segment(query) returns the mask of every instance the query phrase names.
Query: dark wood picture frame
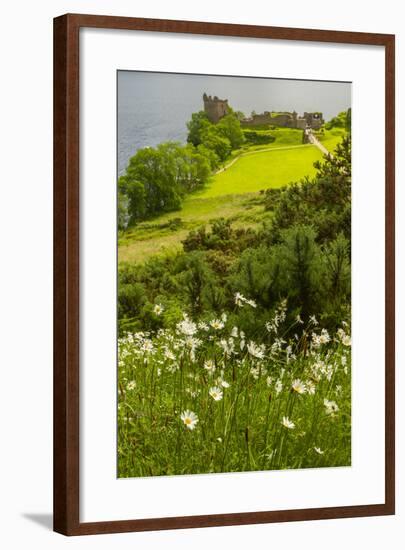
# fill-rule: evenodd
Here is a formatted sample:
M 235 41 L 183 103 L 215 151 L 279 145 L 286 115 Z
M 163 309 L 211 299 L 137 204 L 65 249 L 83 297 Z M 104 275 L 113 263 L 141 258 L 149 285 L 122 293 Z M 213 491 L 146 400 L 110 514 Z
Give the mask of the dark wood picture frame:
M 76 535 L 264 523 L 367 516 L 390 515 L 395 513 L 395 433 L 394 314 L 395 291 L 394 286 L 394 170 L 395 140 L 394 93 L 395 39 L 394 35 L 197 22 L 73 14 L 68 14 L 54 19 L 54 530 L 65 535 Z M 79 33 L 80 27 L 85 27 L 272 39 L 383 46 L 385 50 L 385 86 L 386 100 L 385 123 L 386 140 L 385 189 L 386 204 L 385 235 L 386 254 L 385 263 L 385 306 L 386 322 L 385 345 L 385 502 L 381 504 L 211 515 L 81 523 L 79 513 L 79 310 Z

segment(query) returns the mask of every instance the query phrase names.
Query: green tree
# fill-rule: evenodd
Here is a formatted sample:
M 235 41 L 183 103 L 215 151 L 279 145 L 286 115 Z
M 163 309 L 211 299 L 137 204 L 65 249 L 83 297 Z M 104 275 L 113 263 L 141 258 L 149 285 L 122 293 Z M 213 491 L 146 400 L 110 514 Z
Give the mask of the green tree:
M 212 272 L 205 259 L 204 253 L 197 251 L 195 251 L 188 254 L 186 258 L 186 270 L 182 275 L 182 279 L 189 303 L 194 314 L 200 314 L 203 309 L 204 294 L 207 286 L 212 280 Z
M 186 192 L 190 192 L 203 185 L 209 178 L 211 171 L 211 160 L 210 156 L 205 154 L 205 152 L 201 147 L 199 148 L 190 145 L 179 149 L 175 152 L 179 156 L 178 163 L 178 175 L 181 186 Z
M 134 157 L 131 158 L 127 171 L 127 179 L 128 183 L 140 182 L 143 186 L 144 190 L 145 209 L 144 207 L 145 216 L 150 216 L 163 211 L 168 211 L 178 209 L 181 204 L 181 187 L 178 182 L 177 169 L 171 149 L 164 144 L 154 148 L 147 148 L 139 150 Z M 131 211 L 131 216 L 136 219 L 138 215 L 138 211 Z
M 232 149 L 239 148 L 243 144 L 245 140 L 243 132 L 241 128 L 240 122 L 237 117 L 233 114 L 228 114 L 220 120 L 217 126 L 223 136 L 228 139 L 231 145 Z
M 212 150 L 216 155 L 220 161 L 224 161 L 230 153 L 232 148 L 231 144 L 228 138 L 224 137 L 221 130 L 215 126 L 211 125 L 201 133 L 202 144 L 208 149 Z
M 118 195 L 117 216 L 117 224 L 119 230 L 124 230 L 127 228 L 130 217 L 129 212 L 129 201 L 127 195 L 119 190 L 118 191 Z
M 205 111 L 198 111 L 200 112 L 193 113 L 190 121 L 187 123 L 188 133 L 187 141 L 197 147 L 202 142 L 201 135 L 211 124 Z
M 349 241 L 341 233 L 325 247 L 322 256 L 323 283 L 322 288 L 325 295 L 325 303 L 330 305 L 329 309 L 338 310 L 342 303 L 346 303 L 350 297 L 351 279 L 351 273 L 349 251 Z
M 347 111 L 346 116 L 346 121 L 345 128 L 348 133 L 351 133 L 351 109 L 350 107 Z
M 190 145 L 183 146 L 175 142 L 167 142 L 159 145 L 155 148 L 150 147 L 141 149 L 131 158 L 125 174 L 119 181 L 120 192 L 126 196 L 128 201 L 128 212 L 130 219 L 130 223 L 153 216 L 161 212 L 166 212 L 179 209 L 184 195 L 201 186 L 207 181 L 211 171 L 210 159 L 197 149 Z
M 325 128 L 329 130 L 333 128 L 343 128 L 347 129 L 348 124 L 347 121 L 347 116 L 351 117 L 351 111 L 350 109 L 347 111 L 343 111 L 339 113 L 336 117 L 334 117 L 329 121 L 325 123 Z
M 288 296 L 289 302 L 292 306 L 300 308 L 303 315 L 307 317 L 312 313 L 317 312 L 317 299 L 320 288 L 320 266 L 319 261 L 320 251 L 319 247 L 316 243 L 316 231 L 310 226 L 297 225 L 282 231 L 281 238 L 281 243 L 277 248 L 276 255 L 276 259 L 281 267 L 283 275 L 282 284 L 284 288 L 283 296 Z
M 211 171 L 215 170 L 219 165 L 219 158 L 217 154 L 216 154 L 214 150 L 210 149 L 203 144 L 202 143 L 197 146 L 197 151 L 209 162 L 210 168 Z
M 126 208 L 126 224 L 125 227 L 136 222 L 136 221 L 145 217 L 146 211 L 146 193 L 144 184 L 134 179 L 127 175 L 120 177 L 119 183 L 119 187 L 121 190 L 119 194 L 119 228 L 122 223 L 120 220 L 120 215 L 122 218 L 125 214 L 120 212 Z
M 242 254 L 239 260 L 235 265 L 233 274 L 230 278 L 230 282 L 233 292 L 240 292 L 246 296 L 254 300 L 263 307 L 268 308 L 276 301 L 279 293 L 280 263 L 275 258 L 272 250 L 265 246 L 261 246 L 255 249 L 248 248 Z

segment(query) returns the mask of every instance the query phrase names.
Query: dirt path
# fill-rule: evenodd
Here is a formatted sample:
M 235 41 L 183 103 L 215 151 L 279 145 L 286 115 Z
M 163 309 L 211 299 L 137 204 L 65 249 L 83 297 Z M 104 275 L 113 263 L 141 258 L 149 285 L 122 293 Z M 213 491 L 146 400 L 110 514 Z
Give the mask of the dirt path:
M 249 155 L 267 152 L 292 149 L 308 147 L 308 144 L 301 145 L 295 145 L 280 147 L 261 149 L 242 153 L 236 157 L 228 164 L 216 172 L 215 175 L 219 174 L 225 171 L 238 161 L 241 158 Z
M 311 144 L 315 145 L 323 154 L 329 156 L 333 158 L 333 156 L 328 150 L 315 136 L 311 131 L 308 131 L 307 135 L 309 140 Z

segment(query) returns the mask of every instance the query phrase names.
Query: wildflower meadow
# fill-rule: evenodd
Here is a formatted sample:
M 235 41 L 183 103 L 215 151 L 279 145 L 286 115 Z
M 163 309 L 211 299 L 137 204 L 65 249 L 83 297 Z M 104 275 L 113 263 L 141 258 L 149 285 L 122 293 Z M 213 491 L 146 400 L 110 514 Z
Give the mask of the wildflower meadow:
M 264 327 L 260 341 L 248 340 L 243 331 L 230 323 L 225 313 L 207 322 L 195 322 L 186 314 L 173 330 L 160 330 L 154 335 L 142 332 L 125 334 L 119 342 L 119 476 L 128 477 L 301 468 L 350 465 L 350 375 L 350 356 L 351 342 L 348 323 L 344 322 L 334 335 L 320 327 L 314 316 L 305 321 L 298 316 L 294 323 L 292 337 L 284 339 L 287 302 L 283 301 Z M 255 302 L 238 293 L 235 297 L 235 307 L 255 307 Z M 159 304 L 156 309 L 159 315 L 164 315 L 164 309 Z

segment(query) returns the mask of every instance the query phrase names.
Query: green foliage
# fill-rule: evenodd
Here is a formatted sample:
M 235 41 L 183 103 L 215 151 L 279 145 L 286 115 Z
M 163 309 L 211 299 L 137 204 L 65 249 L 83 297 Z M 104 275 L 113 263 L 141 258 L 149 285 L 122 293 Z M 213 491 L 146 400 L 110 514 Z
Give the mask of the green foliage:
M 346 119 L 345 130 L 349 133 L 351 133 L 351 109 L 350 107 L 347 111 L 346 115 Z
M 132 224 L 162 212 L 167 212 L 179 209 L 185 194 L 203 186 L 208 179 L 211 171 L 210 161 L 202 152 L 191 146 L 182 146 L 174 142 L 168 142 L 159 145 L 155 148 L 150 147 L 141 149 L 131 158 L 125 174 L 119 178 L 119 192 L 128 199 L 128 207 L 129 223 Z
M 280 268 L 283 275 L 282 288 L 284 296 L 288 297 L 288 300 L 293 309 L 299 309 L 304 317 L 308 318 L 312 312 L 322 310 L 317 302 L 317 297 L 320 287 L 320 268 L 321 262 L 319 246 L 315 243 L 316 237 L 316 233 L 312 227 L 308 226 L 295 225 L 281 232 L 281 242 L 275 249 L 275 259 L 276 263 Z
M 188 134 L 187 141 L 195 146 L 199 146 L 202 142 L 202 134 L 211 124 L 205 111 L 198 111 L 200 112 L 193 113 L 191 119 L 187 124 Z
M 128 196 L 121 192 L 118 192 L 118 205 L 117 220 L 118 230 L 124 230 L 127 228 L 129 220 L 129 212 L 128 214 L 129 206 L 129 200 Z
M 226 159 L 232 150 L 240 147 L 245 141 L 239 118 L 230 108 L 230 112 L 225 116 L 216 124 L 210 122 L 206 113 L 202 111 L 192 114 L 191 120 L 187 123 L 188 133 L 187 141 L 197 147 L 201 147 L 207 157 L 211 156 L 209 152 L 214 153 L 215 157 L 211 157 L 211 167 L 216 167 L 217 163 Z
M 228 114 L 220 120 L 216 126 L 218 130 L 223 136 L 229 140 L 232 149 L 237 149 L 243 144 L 245 140 L 243 131 L 242 131 L 239 119 L 233 114 Z
M 225 137 L 218 127 L 211 124 L 208 128 L 204 129 L 201 135 L 202 145 L 207 149 L 213 151 L 220 161 L 224 161 L 228 157 L 230 153 L 232 148 L 231 143 L 227 137 Z
M 220 160 L 218 156 L 214 150 L 209 148 L 204 144 L 200 143 L 197 147 L 197 151 L 205 158 L 206 158 L 209 163 L 211 170 L 212 171 L 213 171 L 218 168 L 219 164 L 220 164 Z
M 351 123 L 351 107 L 347 110 L 340 113 L 335 117 L 334 117 L 329 121 L 325 123 L 325 127 L 328 131 L 333 128 L 343 128 L 350 133 Z
M 208 148 L 217 152 L 218 146 L 213 143 L 214 136 L 217 137 L 221 136 L 229 141 L 230 147 L 227 154 L 229 154 L 230 149 L 234 149 L 240 147 L 244 141 L 243 131 L 241 130 L 240 121 L 237 114 L 231 111 L 216 124 L 210 122 L 207 115 L 203 110 L 192 114 L 191 120 L 187 123 L 188 133 L 187 141 L 195 146 L 203 144 Z M 220 154 L 218 156 L 222 158 Z
M 268 133 L 249 130 L 244 130 L 244 136 L 246 140 L 249 144 L 253 144 L 260 145 L 273 143 L 276 139 L 274 136 Z

